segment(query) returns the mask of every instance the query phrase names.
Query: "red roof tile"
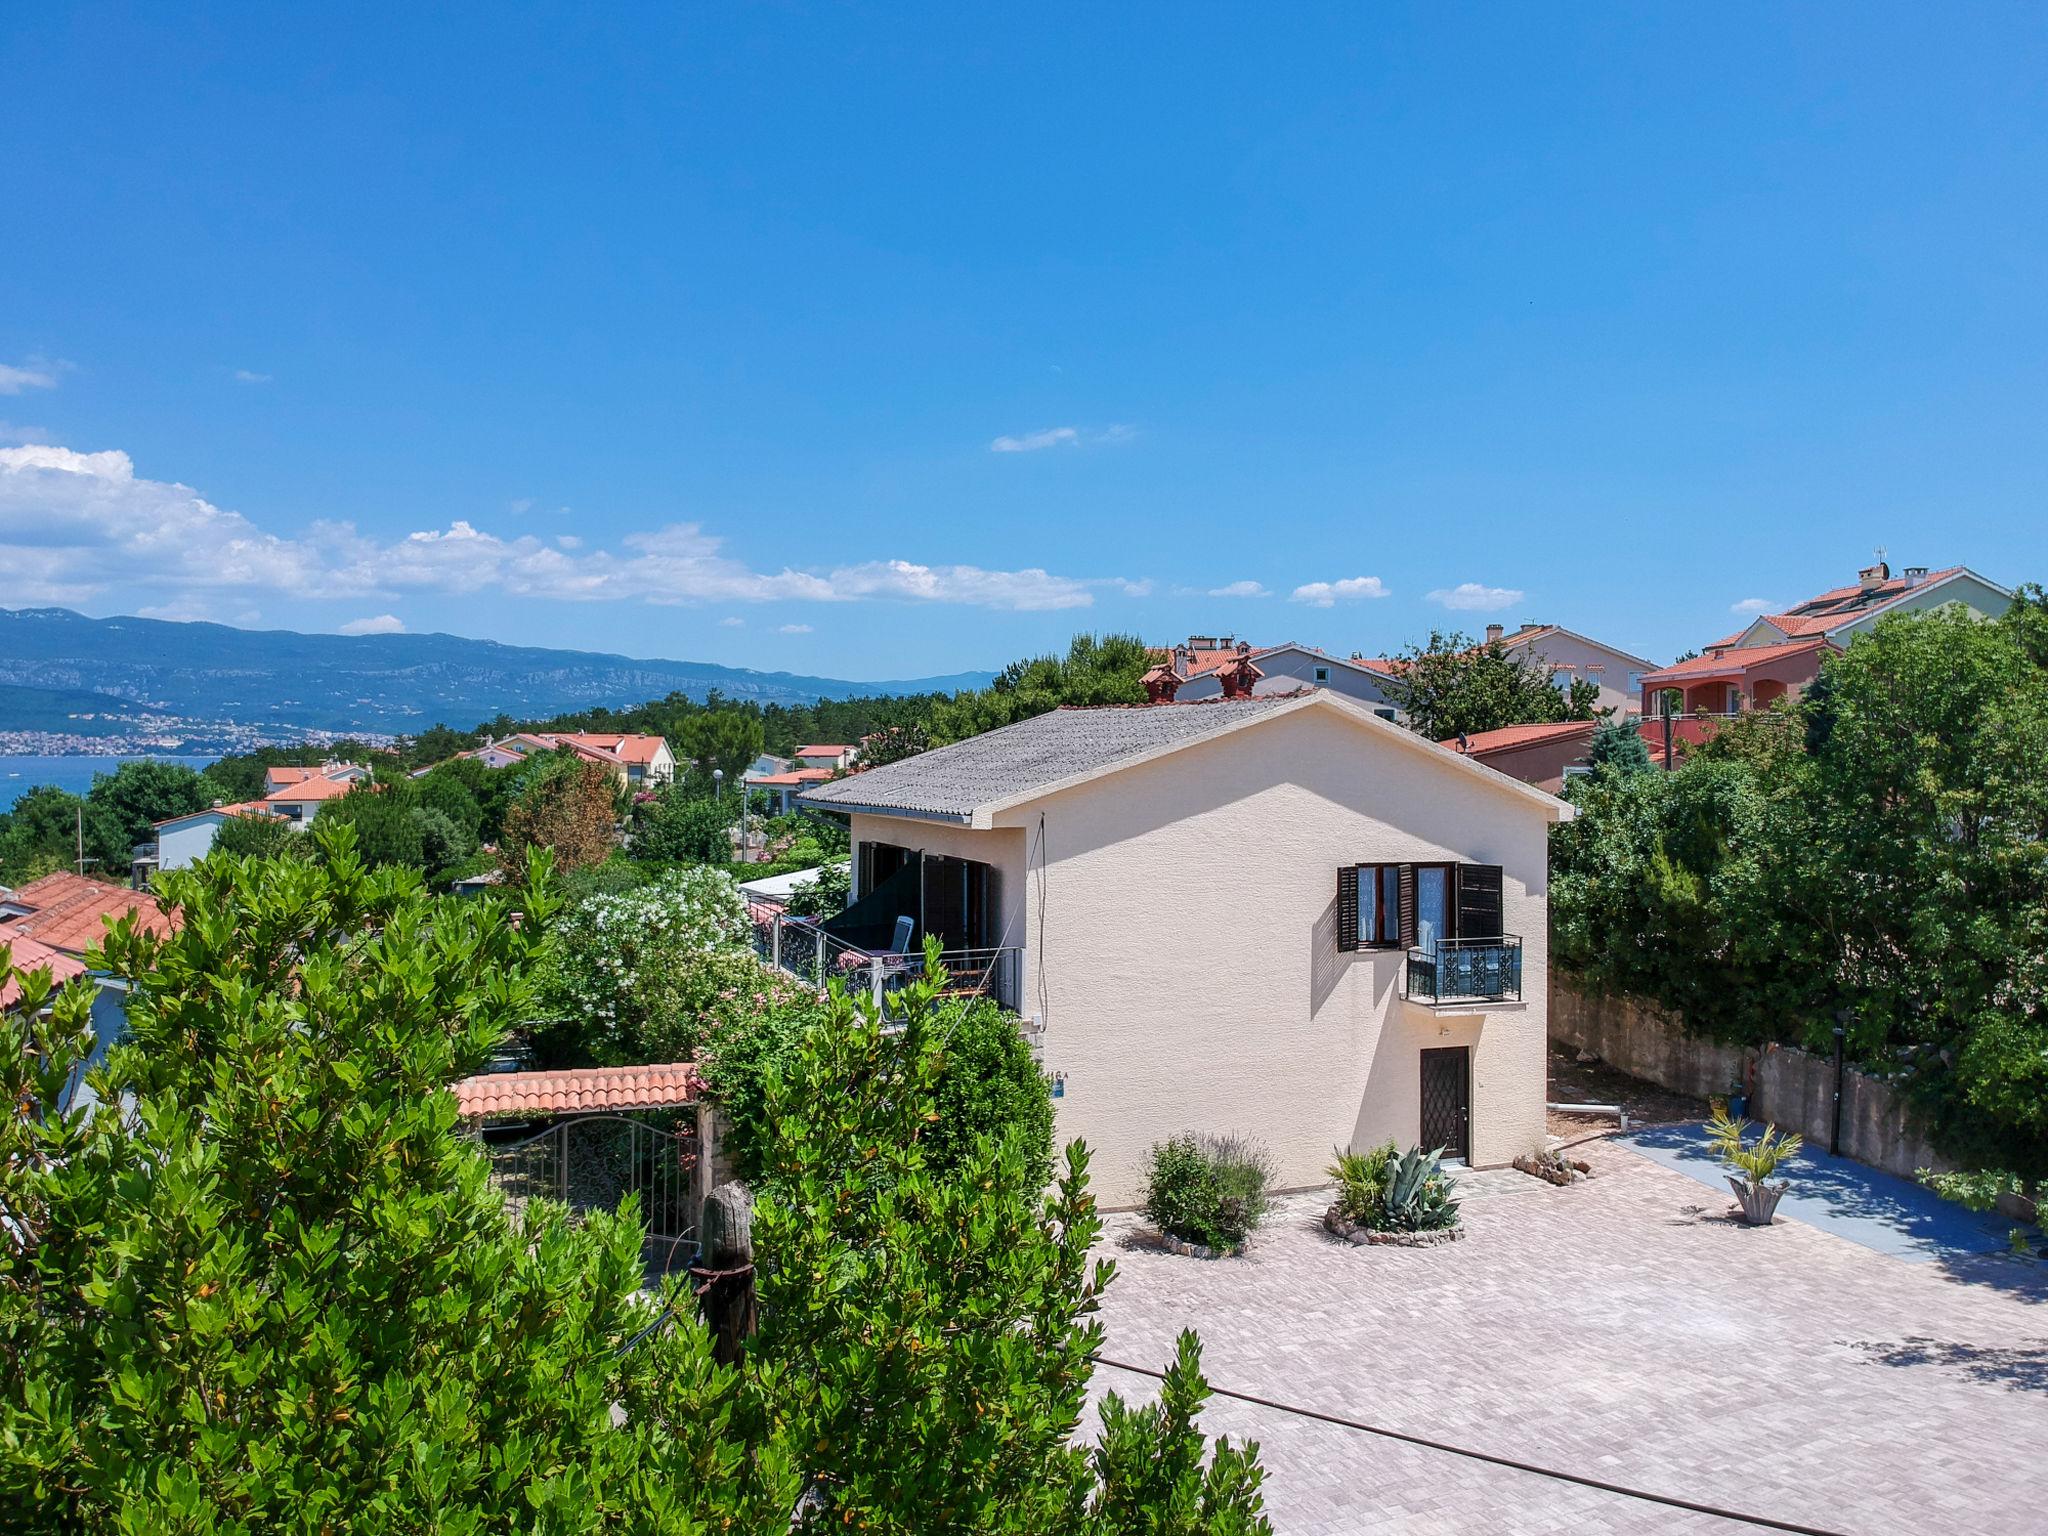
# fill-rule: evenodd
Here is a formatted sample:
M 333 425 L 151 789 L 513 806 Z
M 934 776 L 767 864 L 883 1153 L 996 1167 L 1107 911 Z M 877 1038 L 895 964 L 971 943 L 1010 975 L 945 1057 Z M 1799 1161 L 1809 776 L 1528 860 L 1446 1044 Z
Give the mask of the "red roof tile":
M 556 1115 L 619 1109 L 671 1106 L 695 1102 L 703 1084 L 694 1063 L 663 1064 L 568 1070 L 481 1074 L 452 1084 L 460 1114 L 467 1119 L 500 1116 Z
M 1467 738 L 1466 755 L 1474 755 L 1582 733 L 1590 737 L 1597 724 L 1591 720 L 1516 725 L 1470 734 Z M 1456 737 L 1437 744 L 1455 750 L 1459 747 Z
M 850 745 L 827 744 L 797 746 L 793 755 L 797 757 L 826 756 L 835 756 L 854 750 Z
M 11 950 L 11 970 L 23 973 L 47 969 L 53 982 L 59 984 L 84 974 L 87 968 L 81 961 L 25 936 L 13 933 L 4 925 L 0 925 L 0 946 Z M 8 974 L 0 982 L 0 1010 L 13 1006 L 21 996 L 20 980 L 16 975 Z
M 142 929 L 164 935 L 176 929 L 175 916 L 165 914 L 152 894 L 91 879 L 62 870 L 8 893 L 5 899 L 12 906 L 32 908 L 26 915 L 0 920 L 0 938 L 29 937 L 50 948 L 78 956 L 103 937 L 109 923 L 135 911 Z
M 1739 677 L 1752 667 L 1795 654 L 1834 647 L 1824 639 L 1803 639 L 1767 646 L 1743 648 L 1718 655 L 1702 655 L 1644 675 L 1641 682 L 1646 686 L 1654 686 L 1669 682 L 1726 676 Z

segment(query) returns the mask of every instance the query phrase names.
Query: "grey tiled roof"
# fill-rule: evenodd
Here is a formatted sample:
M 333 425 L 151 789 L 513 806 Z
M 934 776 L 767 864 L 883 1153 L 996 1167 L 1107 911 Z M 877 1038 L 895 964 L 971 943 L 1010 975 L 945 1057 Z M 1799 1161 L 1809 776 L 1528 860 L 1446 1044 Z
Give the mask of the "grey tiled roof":
M 906 759 L 822 785 L 799 796 L 802 802 L 824 808 L 865 808 L 965 820 L 982 805 L 1033 793 L 1074 777 L 1193 740 L 1293 701 L 1292 696 L 1145 706 L 1061 709 Z

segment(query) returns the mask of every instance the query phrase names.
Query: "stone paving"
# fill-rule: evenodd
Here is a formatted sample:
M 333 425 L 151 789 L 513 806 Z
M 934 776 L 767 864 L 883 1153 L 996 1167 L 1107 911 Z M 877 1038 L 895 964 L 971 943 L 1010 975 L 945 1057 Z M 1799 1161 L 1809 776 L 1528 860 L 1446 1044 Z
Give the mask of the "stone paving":
M 1202 1262 L 1157 1251 L 1134 1216 L 1113 1218 L 1102 1249 L 1120 1268 L 1105 1302 L 1106 1356 L 1154 1368 L 1168 1362 L 1179 1329 L 1197 1328 L 1213 1384 L 1647 1490 L 1845 1534 L 2048 1531 L 2048 1288 L 2041 1265 L 1994 1257 L 1912 1265 L 1792 1220 L 1758 1231 L 1731 1224 L 1703 1186 L 1612 1142 L 1581 1146 L 1597 1177 L 1564 1189 L 1504 1170 L 1470 1177 L 1466 1241 L 1431 1250 L 1355 1249 L 1322 1233 L 1319 1197 L 1292 1197 L 1243 1258 Z M 1270 1517 L 1280 1533 L 1708 1533 L 1754 1528 L 1494 1467 L 1245 1404 L 1212 1398 L 1202 1421 L 1209 1431 L 1260 1441 Z M 1103 1368 L 1096 1385 L 1149 1399 L 1149 1379 Z

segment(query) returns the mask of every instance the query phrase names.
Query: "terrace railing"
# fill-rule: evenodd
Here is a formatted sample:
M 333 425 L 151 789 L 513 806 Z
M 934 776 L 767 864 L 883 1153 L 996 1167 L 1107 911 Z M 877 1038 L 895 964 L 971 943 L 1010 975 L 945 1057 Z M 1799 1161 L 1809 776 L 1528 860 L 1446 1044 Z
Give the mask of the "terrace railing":
M 1518 1001 L 1522 998 L 1522 941 L 1519 936 L 1506 935 L 1493 938 L 1438 940 L 1407 952 L 1405 996 L 1412 1001 L 1432 1007 L 1474 1003 Z
M 764 958 L 774 967 L 821 990 L 836 978 L 849 990 L 866 989 L 886 1016 L 890 997 L 922 974 L 925 959 L 921 950 L 879 951 L 861 948 L 825 931 L 815 919 L 776 915 L 771 924 Z M 946 996 L 984 996 L 1015 1012 L 1021 996 L 1021 948 L 1013 946 L 946 950 L 939 959 L 947 974 Z

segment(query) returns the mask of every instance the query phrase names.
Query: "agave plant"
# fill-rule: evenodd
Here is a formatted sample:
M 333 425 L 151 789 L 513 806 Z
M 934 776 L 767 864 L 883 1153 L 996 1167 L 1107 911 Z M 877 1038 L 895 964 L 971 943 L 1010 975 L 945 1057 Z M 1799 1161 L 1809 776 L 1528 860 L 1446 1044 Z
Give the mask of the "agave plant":
M 1381 1205 L 1389 1228 L 1406 1231 L 1426 1231 L 1447 1228 L 1456 1224 L 1459 1203 L 1449 1197 L 1450 1181 L 1441 1168 L 1442 1148 L 1426 1153 L 1415 1146 L 1387 1165 Z
M 1712 1102 L 1713 1117 L 1705 1125 L 1710 1144 L 1723 1161 L 1743 1176 L 1725 1175 L 1742 1208 L 1745 1221 L 1756 1226 L 1772 1224 L 1777 1204 L 1789 1186 L 1789 1180 L 1771 1184 L 1766 1181 L 1801 1150 L 1804 1138 L 1769 1125 L 1753 1143 L 1743 1139 L 1750 1122 L 1730 1115 L 1725 1101 Z

